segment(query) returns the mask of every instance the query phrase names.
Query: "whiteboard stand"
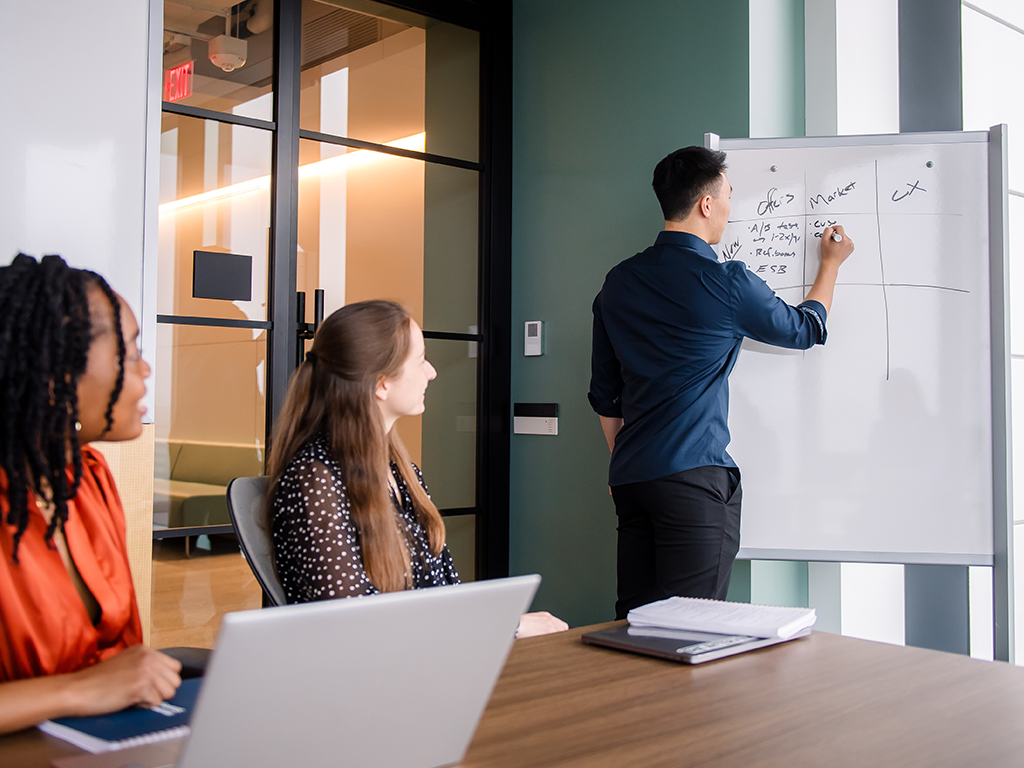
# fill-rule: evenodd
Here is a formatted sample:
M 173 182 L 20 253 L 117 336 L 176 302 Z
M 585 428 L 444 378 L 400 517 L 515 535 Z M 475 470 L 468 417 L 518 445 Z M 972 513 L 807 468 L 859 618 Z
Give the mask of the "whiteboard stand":
M 730 451 L 744 472 L 744 515 L 739 558 L 938 566 L 958 595 L 947 608 L 959 612 L 969 565 L 993 568 L 994 657 L 1014 661 L 1008 266 L 1008 186 L 1005 125 L 986 131 L 762 139 L 724 139 L 706 133 L 705 147 L 726 151 L 733 190 L 731 219 L 717 250 L 720 260 L 739 259 L 790 304 L 800 303 L 816 272 L 820 231 L 834 220 L 845 225 L 858 250 L 841 272 L 829 324 L 829 344 L 804 352 L 774 349 L 747 340 L 731 378 Z M 931 601 L 944 590 L 931 591 L 925 568 L 910 577 Z M 936 613 L 934 625 L 948 624 L 963 648 L 966 621 L 946 621 Z
M 1015 663 L 1014 586 L 1013 545 L 1014 540 L 1012 500 L 1012 443 L 1011 416 L 1009 288 L 1009 239 L 1007 125 L 1002 124 L 990 127 L 988 162 L 990 215 L 989 219 L 990 271 L 992 315 L 993 493 L 993 542 L 994 548 L 993 579 L 994 659 Z

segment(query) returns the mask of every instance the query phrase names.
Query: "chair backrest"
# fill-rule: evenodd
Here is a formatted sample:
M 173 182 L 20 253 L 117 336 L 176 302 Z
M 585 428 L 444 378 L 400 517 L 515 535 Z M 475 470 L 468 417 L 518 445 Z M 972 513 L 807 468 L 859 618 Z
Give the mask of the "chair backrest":
M 233 480 L 228 484 L 227 495 L 228 509 L 243 553 L 263 591 L 273 605 L 285 605 L 287 601 L 274 564 L 274 548 L 268 518 L 264 511 L 264 500 L 269 480 L 265 477 L 240 477 Z

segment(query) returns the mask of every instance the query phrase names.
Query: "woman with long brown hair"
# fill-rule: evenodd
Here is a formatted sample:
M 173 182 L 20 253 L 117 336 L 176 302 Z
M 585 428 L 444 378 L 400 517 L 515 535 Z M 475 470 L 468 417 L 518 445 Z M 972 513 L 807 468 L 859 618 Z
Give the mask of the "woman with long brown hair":
M 61 716 L 105 714 L 135 704 L 156 705 L 173 694 L 180 682 L 181 663 L 142 644 L 142 631 L 126 548 L 124 513 L 107 463 L 89 442 L 130 440 L 141 433 L 146 378 L 150 372 L 137 347 L 138 324 L 128 305 L 95 273 L 71 268 L 56 255 L 39 260 L 19 254 L 9 266 L 0 268 L 0 633 L 0 734 Z
M 402 307 L 388 301 L 368 301 L 348 305 L 330 315 L 322 324 L 305 359 L 294 375 L 275 429 L 269 461 L 270 487 L 268 502 L 278 573 L 290 604 L 459 583 L 458 576 L 446 546 L 444 523 L 394 427 L 399 417 L 423 413 L 425 390 L 437 373 L 426 359 L 422 331 Z M 568 625 L 545 612 L 523 616 L 519 636 L 559 631 Z

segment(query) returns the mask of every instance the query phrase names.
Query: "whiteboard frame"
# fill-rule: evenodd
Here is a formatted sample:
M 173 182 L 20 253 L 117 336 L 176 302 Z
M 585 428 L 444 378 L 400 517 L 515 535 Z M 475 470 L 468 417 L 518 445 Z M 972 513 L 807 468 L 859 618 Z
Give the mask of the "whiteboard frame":
M 883 146 L 929 144 L 986 143 L 988 147 L 991 381 L 992 433 L 992 519 L 993 543 L 991 556 L 936 553 L 898 553 L 740 548 L 737 559 L 870 563 L 928 564 L 968 566 L 988 566 L 993 568 L 994 658 L 1013 661 L 1014 651 L 1014 603 L 1011 414 L 1009 294 L 1007 125 L 999 124 L 986 131 L 973 131 L 754 139 L 722 139 L 714 133 L 705 133 L 704 147 L 728 152 L 732 150 Z

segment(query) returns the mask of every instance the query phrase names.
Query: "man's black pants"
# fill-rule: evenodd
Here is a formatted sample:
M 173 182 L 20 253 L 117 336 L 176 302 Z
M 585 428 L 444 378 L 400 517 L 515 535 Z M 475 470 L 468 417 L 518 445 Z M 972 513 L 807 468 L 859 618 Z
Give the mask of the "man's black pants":
M 618 519 L 617 583 L 616 619 L 623 619 L 632 608 L 673 596 L 725 599 L 728 590 L 732 566 L 739 547 L 741 496 L 739 469 L 713 466 L 702 466 L 654 480 L 611 487 Z

